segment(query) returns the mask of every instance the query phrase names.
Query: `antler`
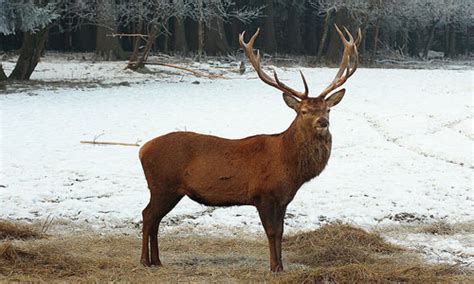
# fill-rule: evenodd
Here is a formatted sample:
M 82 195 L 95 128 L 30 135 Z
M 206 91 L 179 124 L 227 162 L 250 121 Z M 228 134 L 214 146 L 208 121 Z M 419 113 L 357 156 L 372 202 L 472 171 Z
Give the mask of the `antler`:
M 249 60 L 252 65 L 257 73 L 260 79 L 267 84 L 276 88 L 280 90 L 286 94 L 294 96 L 299 98 L 304 99 L 308 97 L 308 86 L 304 76 L 302 72 L 300 71 L 301 76 L 304 84 L 305 92 L 300 92 L 295 90 L 286 85 L 279 80 L 277 75 L 274 70 L 274 79 L 264 72 L 261 68 L 260 54 L 258 49 L 256 54 L 253 53 L 253 45 L 259 33 L 259 27 L 255 33 L 247 43 L 244 42 L 244 38 L 245 30 L 239 36 L 239 40 L 240 44 Z
M 335 23 L 336 32 L 337 31 L 344 45 L 344 50 L 341 61 L 339 69 L 335 77 L 328 87 L 327 86 L 318 97 L 324 97 L 337 88 L 344 84 L 347 79 L 356 71 L 358 63 L 358 52 L 357 48 L 361 42 L 362 36 L 360 28 L 358 30 L 357 38 L 354 42 L 354 39 L 346 27 L 343 27 L 349 38 L 349 41 L 345 40 L 347 39 Z M 353 65 L 351 68 L 351 56 L 354 55 Z

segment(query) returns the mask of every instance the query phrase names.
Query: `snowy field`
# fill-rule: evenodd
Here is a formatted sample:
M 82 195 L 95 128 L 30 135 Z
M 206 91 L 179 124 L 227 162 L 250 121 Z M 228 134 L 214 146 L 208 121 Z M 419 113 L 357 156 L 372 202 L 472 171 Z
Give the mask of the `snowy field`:
M 224 72 L 229 80 L 197 78 L 173 69 L 163 69 L 163 74 L 140 74 L 123 69 L 124 63 L 93 63 L 85 61 L 68 61 L 50 58 L 39 64 L 31 79 L 51 82 L 23 88 L 16 86 L 0 92 L 1 114 L 1 134 L 0 219 L 39 221 L 51 217 L 76 223 L 87 223 L 98 229 L 135 229 L 141 223 L 141 210 L 147 205 L 149 194 L 138 157 L 138 147 L 82 145 L 81 140 L 113 141 L 142 144 L 152 138 L 173 131 L 191 131 L 231 138 L 238 138 L 261 133 L 271 134 L 285 131 L 294 117 L 294 112 L 285 105 L 279 93 L 257 79 L 254 72 L 248 71 L 242 76 L 232 72 L 236 67 L 216 62 L 196 64 L 187 67 L 204 69 L 210 72 Z M 347 92 L 344 99 L 331 113 L 331 131 L 333 135 L 333 151 L 328 166 L 322 174 L 302 187 L 287 210 L 286 232 L 314 229 L 327 222 L 339 220 L 367 228 L 383 229 L 395 226 L 442 222 L 472 226 L 474 218 L 473 170 L 473 116 L 474 72 L 468 68 L 439 70 L 359 69 L 346 84 Z M 187 226 L 201 232 L 221 234 L 235 230 L 245 230 L 252 233 L 262 231 L 257 212 L 253 207 L 216 208 L 202 206 L 185 197 L 164 221 L 164 231 Z M 386 234 L 390 239 L 425 252 L 431 259 L 474 261 L 474 237 L 471 232 L 445 236 L 414 233 Z M 310 87 L 310 95 L 317 95 L 335 75 L 336 68 L 302 68 Z M 297 68 L 276 68 L 281 79 L 296 88 L 303 88 Z M 14 63 L 4 62 L 6 73 L 12 69 Z

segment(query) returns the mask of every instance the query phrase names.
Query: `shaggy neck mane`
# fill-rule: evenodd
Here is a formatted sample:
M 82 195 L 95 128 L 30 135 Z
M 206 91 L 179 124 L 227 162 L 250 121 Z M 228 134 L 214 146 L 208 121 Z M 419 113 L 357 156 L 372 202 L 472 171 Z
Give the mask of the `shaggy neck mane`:
M 294 149 L 291 151 L 287 151 L 287 161 L 290 165 L 291 170 L 294 170 L 296 174 L 295 181 L 299 186 L 311 179 L 317 176 L 322 172 L 326 165 L 330 156 L 332 141 L 331 135 L 329 131 L 322 135 L 315 135 L 313 132 L 310 136 L 299 129 L 295 120 L 290 127 L 283 133 L 283 141 L 285 149 Z

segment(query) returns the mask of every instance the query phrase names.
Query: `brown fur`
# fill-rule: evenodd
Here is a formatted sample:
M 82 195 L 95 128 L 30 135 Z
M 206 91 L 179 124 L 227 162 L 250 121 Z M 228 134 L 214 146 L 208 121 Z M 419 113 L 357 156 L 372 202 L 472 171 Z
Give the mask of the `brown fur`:
M 216 206 L 251 205 L 256 206 L 269 241 L 270 253 L 270 265 L 272 271 L 281 271 L 283 267 L 281 259 L 281 240 L 283 232 L 283 221 L 287 205 L 291 202 L 301 185 L 320 174 L 327 164 L 331 151 L 331 135 L 327 127 L 320 126 L 329 119 L 329 108 L 338 103 L 344 94 L 343 90 L 326 99 L 320 98 L 309 98 L 301 101 L 285 97 L 285 102 L 297 112 L 297 116 L 289 128 L 282 133 L 274 135 L 260 135 L 234 140 L 188 132 L 174 132 L 156 138 L 146 143 L 140 150 L 140 158 L 151 194 L 150 202 L 143 212 L 143 237 L 141 262 L 145 265 L 160 265 L 157 237 L 158 227 L 161 220 L 185 195 L 202 204 Z

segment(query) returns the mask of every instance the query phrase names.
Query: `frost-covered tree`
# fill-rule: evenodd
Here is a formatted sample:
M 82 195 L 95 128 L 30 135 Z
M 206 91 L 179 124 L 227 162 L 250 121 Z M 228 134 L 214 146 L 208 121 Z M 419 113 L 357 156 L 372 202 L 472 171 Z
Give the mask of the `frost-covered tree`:
M 139 0 L 135 1 L 125 1 L 118 4 L 119 17 L 120 23 L 126 26 L 133 27 L 134 33 L 139 34 L 135 39 L 133 52 L 127 67 L 133 70 L 143 67 L 154 44 L 158 36 L 163 33 L 169 33 L 167 26 L 169 20 L 173 17 L 186 17 L 190 15 L 191 11 L 191 7 L 189 3 L 185 2 L 179 3 L 175 1 L 161 0 Z M 143 40 L 145 42 L 144 46 L 140 47 Z M 139 50 L 142 49 L 141 56 Z
M 0 65 L 0 80 L 28 80 L 33 72 L 44 50 L 49 29 L 55 24 L 62 31 L 79 27 L 82 23 L 94 15 L 94 7 L 92 0 L 24 0 L 20 1 L 14 0 L 0 0 L 0 33 L 6 35 L 18 33 L 23 33 L 23 40 L 18 59 L 14 69 L 8 78 Z M 60 20 L 67 20 L 65 25 L 63 26 Z
M 56 3 L 46 3 L 49 1 L 42 1 L 45 2 L 29 0 L 31 1 L 0 0 L 0 33 L 5 35 L 14 34 L 18 32 L 29 32 L 34 33 L 47 26 L 59 16 L 56 11 Z
M 426 58 L 434 39 L 436 30 L 443 27 L 447 29 L 447 37 L 449 37 L 449 30 L 454 31 L 454 27 L 458 30 L 473 25 L 472 11 L 474 10 L 474 5 L 472 0 L 432 0 L 428 1 L 420 0 L 384 0 L 384 7 L 385 11 L 382 22 L 383 28 L 387 33 L 393 34 L 398 32 L 402 34 L 405 41 L 408 41 L 408 33 L 412 32 L 416 35 L 415 40 L 419 42 L 415 45 L 422 45 L 422 56 Z M 447 38 L 448 45 L 454 43 Z
M 213 53 L 226 53 L 231 51 L 225 36 L 224 23 L 233 20 L 237 20 L 244 23 L 248 23 L 260 16 L 262 7 L 251 7 L 245 6 L 238 8 L 234 0 L 205 0 L 189 1 L 186 2 L 189 3 L 191 8 L 189 17 L 196 21 L 198 24 L 198 55 L 200 57 L 204 48 Z
M 45 42 L 47 37 L 48 30 L 52 22 L 60 16 L 56 10 L 58 1 L 35 0 L 24 1 L 6 0 L 0 0 L 0 33 L 5 35 L 14 34 L 19 32 L 23 32 L 23 43 L 17 63 L 14 69 L 8 78 L 12 80 L 25 80 L 29 79 L 36 66 L 43 51 Z M 0 64 L 0 80 L 6 80 L 7 77 Z
M 260 8 L 236 7 L 235 2 L 231 0 L 181 0 L 177 1 L 163 0 L 139 0 L 137 1 L 125 1 L 119 4 L 120 23 L 125 26 L 134 27 L 134 31 L 141 36 L 135 38 L 134 49 L 129 63 L 128 68 L 135 69 L 142 68 L 153 45 L 160 34 L 167 35 L 171 33 L 168 28 L 168 24 L 171 18 L 182 19 L 188 18 L 198 22 L 198 54 L 201 54 L 205 43 L 217 45 L 213 47 L 207 46 L 211 51 L 225 53 L 230 51 L 225 37 L 224 22 L 234 19 L 247 23 L 260 15 Z M 140 45 L 144 40 L 144 46 Z
M 467 29 L 473 26 L 472 12 L 474 8 L 474 1 L 470 0 L 343 0 L 310 0 L 313 7 L 318 10 L 325 18 L 324 31 L 322 36 L 318 54 L 321 56 L 326 45 L 326 41 L 330 41 L 327 48 L 326 57 L 332 58 L 333 51 L 337 49 L 331 43 L 330 37 L 335 32 L 330 32 L 334 22 L 341 23 L 351 26 L 360 26 L 364 34 L 370 29 L 370 37 L 365 35 L 364 40 L 370 38 L 373 43 L 368 45 L 372 48 L 372 58 L 376 54 L 378 43 L 382 41 L 386 46 L 397 50 L 401 55 L 409 50 L 407 46 L 411 46 L 412 54 L 421 51 L 422 56 L 425 57 L 433 44 L 436 32 L 444 28 L 446 41 L 446 54 L 450 54 L 449 50 L 454 50 L 456 32 L 462 31 L 467 35 Z M 361 52 L 365 52 L 365 41 L 362 41 Z

